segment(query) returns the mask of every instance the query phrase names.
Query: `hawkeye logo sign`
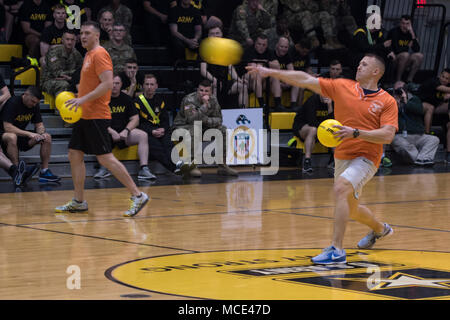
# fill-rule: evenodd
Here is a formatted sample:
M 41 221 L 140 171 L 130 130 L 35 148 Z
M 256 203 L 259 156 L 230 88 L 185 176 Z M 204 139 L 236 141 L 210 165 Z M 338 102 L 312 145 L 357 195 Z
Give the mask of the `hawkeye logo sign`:
M 229 251 L 181 254 L 153 257 L 124 263 L 106 270 L 106 276 L 114 282 L 144 290 L 180 296 L 211 299 L 242 300 L 258 300 L 365 299 L 450 299 L 450 254 L 441 252 L 423 252 L 392 250 L 347 250 L 347 264 L 325 266 L 313 265 L 309 259 L 321 251 L 317 249 L 288 249 L 284 250 L 263 250 Z

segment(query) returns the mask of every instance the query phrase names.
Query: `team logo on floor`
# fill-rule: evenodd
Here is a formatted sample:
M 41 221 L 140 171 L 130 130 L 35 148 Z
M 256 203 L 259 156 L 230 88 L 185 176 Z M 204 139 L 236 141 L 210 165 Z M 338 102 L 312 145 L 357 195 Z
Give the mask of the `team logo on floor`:
M 143 290 L 179 296 L 212 299 L 265 300 L 318 299 L 322 300 L 339 299 L 450 299 L 450 253 L 436 252 L 389 250 L 347 250 L 347 264 L 325 266 L 313 265 L 309 259 L 321 251 L 317 249 L 283 249 L 281 250 L 261 250 L 227 251 L 181 254 L 153 257 L 127 262 L 110 268 L 105 273 L 108 278 L 118 283 Z

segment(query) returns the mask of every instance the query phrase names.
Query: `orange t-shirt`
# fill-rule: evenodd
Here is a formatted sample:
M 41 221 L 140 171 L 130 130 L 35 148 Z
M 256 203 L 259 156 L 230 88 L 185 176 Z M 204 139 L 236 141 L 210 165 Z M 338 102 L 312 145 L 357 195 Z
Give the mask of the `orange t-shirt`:
M 101 83 L 99 75 L 105 71 L 113 71 L 113 65 L 109 53 L 102 47 L 100 46 L 87 52 L 84 59 L 80 77 L 80 80 L 78 93 L 78 97 L 82 97 L 92 91 Z M 96 99 L 83 104 L 82 107 L 82 119 L 111 119 L 111 114 L 109 105 L 111 94 L 111 89 L 106 94 Z
M 395 100 L 392 96 L 382 89 L 374 93 L 365 95 L 358 82 L 347 79 L 333 79 L 319 78 L 319 82 L 321 89 L 323 95 L 330 98 L 334 101 L 334 116 L 342 125 L 363 130 L 374 130 L 386 125 L 390 125 L 394 127 L 398 130 L 398 108 Z M 380 163 L 383 150 L 383 145 L 369 142 L 359 139 L 348 138 L 343 140 L 341 144 L 335 148 L 335 157 L 338 159 L 347 160 L 356 158 L 362 156 L 372 161 L 377 168 Z

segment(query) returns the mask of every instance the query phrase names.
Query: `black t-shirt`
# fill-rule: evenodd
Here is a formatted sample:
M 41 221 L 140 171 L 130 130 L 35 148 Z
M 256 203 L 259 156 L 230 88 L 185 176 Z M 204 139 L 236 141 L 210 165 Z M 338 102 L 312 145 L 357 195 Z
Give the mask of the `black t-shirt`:
M 423 102 L 427 102 L 435 106 L 436 107 L 441 104 L 445 102 L 445 101 L 444 97 L 445 93 L 441 91 L 438 91 L 437 88 L 438 87 L 442 85 L 439 80 L 439 78 L 433 78 L 426 81 L 420 86 L 418 95 Z
M 394 53 L 397 54 L 404 52 L 408 52 L 410 47 L 409 45 L 411 41 L 412 43 L 411 49 L 415 52 L 416 52 L 420 51 L 420 47 L 418 42 L 415 38 L 413 41 L 411 34 L 409 32 L 405 33 L 401 31 L 400 27 L 397 27 L 390 30 L 387 39 L 393 40 L 391 46 Z
M 319 95 L 315 94 L 308 99 L 297 113 L 294 119 L 294 128 L 298 128 L 299 131 L 303 125 L 307 124 L 314 127 L 318 127 L 321 122 L 332 117 L 328 112 L 328 105 L 322 102 Z M 293 132 L 297 135 L 298 135 L 298 132 Z
M 308 68 L 310 67 L 310 55 L 302 56 L 299 52 L 295 50 L 292 60 L 293 62 L 294 70 L 299 70 L 304 71 Z
M 32 108 L 29 108 L 23 104 L 22 96 L 13 96 L 6 102 L 1 113 L 1 119 L 0 132 L 4 132 L 4 128 L 3 123 L 4 121 L 12 124 L 21 130 L 25 130 L 30 121 L 35 124 L 42 122 L 42 118 L 40 113 L 39 104 L 38 104 Z
M 159 128 L 165 128 L 166 132 L 168 131 L 169 127 L 169 117 L 168 113 L 167 108 L 164 101 L 160 95 L 156 95 L 151 99 L 145 98 L 155 114 L 159 117 L 160 121 L 159 125 L 151 122 L 153 119 L 146 107 L 144 105 L 139 97 L 136 97 L 134 101 L 137 109 L 138 109 L 140 121 L 139 122 L 139 128 L 145 131 L 149 134 L 151 134 L 151 130 Z
M 192 39 L 195 35 L 195 30 L 194 26 L 198 25 L 202 25 L 201 17 L 198 10 L 191 6 L 188 8 L 184 8 L 178 5 L 170 9 L 168 20 L 168 24 L 177 24 L 178 28 L 178 32 L 187 38 Z
M 242 61 L 246 63 L 256 60 L 262 60 L 267 62 L 276 60 L 277 59 L 274 55 L 272 51 L 268 49 L 263 53 L 261 54 L 256 51 L 254 47 L 250 47 L 246 49 L 245 50 L 243 56 Z
M 273 50 L 273 53 L 272 53 L 276 60 L 279 62 L 281 71 L 282 70 L 286 70 L 287 69 L 287 65 L 293 63 L 293 60 L 289 52 L 284 55 L 285 56 L 280 57 L 277 55 L 276 50 Z
M 112 97 L 109 104 L 112 118 L 111 123 L 111 128 L 120 133 L 126 126 L 129 122 L 131 117 L 139 113 L 138 112 L 134 104 L 132 99 L 126 94 L 121 92 L 118 97 Z
M 43 0 L 38 7 L 32 0 L 26 0 L 22 5 L 19 12 L 20 20 L 21 21 L 29 22 L 31 28 L 41 33 L 45 27 L 45 22 L 50 21 L 51 22 L 53 18 L 52 13 L 50 7 Z
M 61 41 L 63 33 L 67 30 L 67 27 L 65 26 L 61 29 L 58 28 L 53 24 L 43 30 L 41 37 L 41 42 L 48 43 L 46 44 L 52 45 L 61 44 Z

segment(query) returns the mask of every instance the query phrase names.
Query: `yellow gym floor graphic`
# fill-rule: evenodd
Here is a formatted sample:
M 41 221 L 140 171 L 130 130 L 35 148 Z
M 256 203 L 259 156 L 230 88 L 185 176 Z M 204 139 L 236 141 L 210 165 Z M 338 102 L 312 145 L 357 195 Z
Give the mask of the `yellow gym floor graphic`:
M 124 285 L 142 290 L 179 296 L 206 299 L 246 300 L 324 300 L 361 299 L 365 300 L 392 299 L 450 299 L 450 253 L 444 252 L 390 250 L 356 250 L 347 249 L 347 264 L 327 266 L 312 265 L 310 258 L 320 253 L 321 249 L 281 249 L 279 250 L 255 250 L 223 251 L 179 254 L 151 257 L 122 263 L 107 270 L 105 274 L 111 280 Z

